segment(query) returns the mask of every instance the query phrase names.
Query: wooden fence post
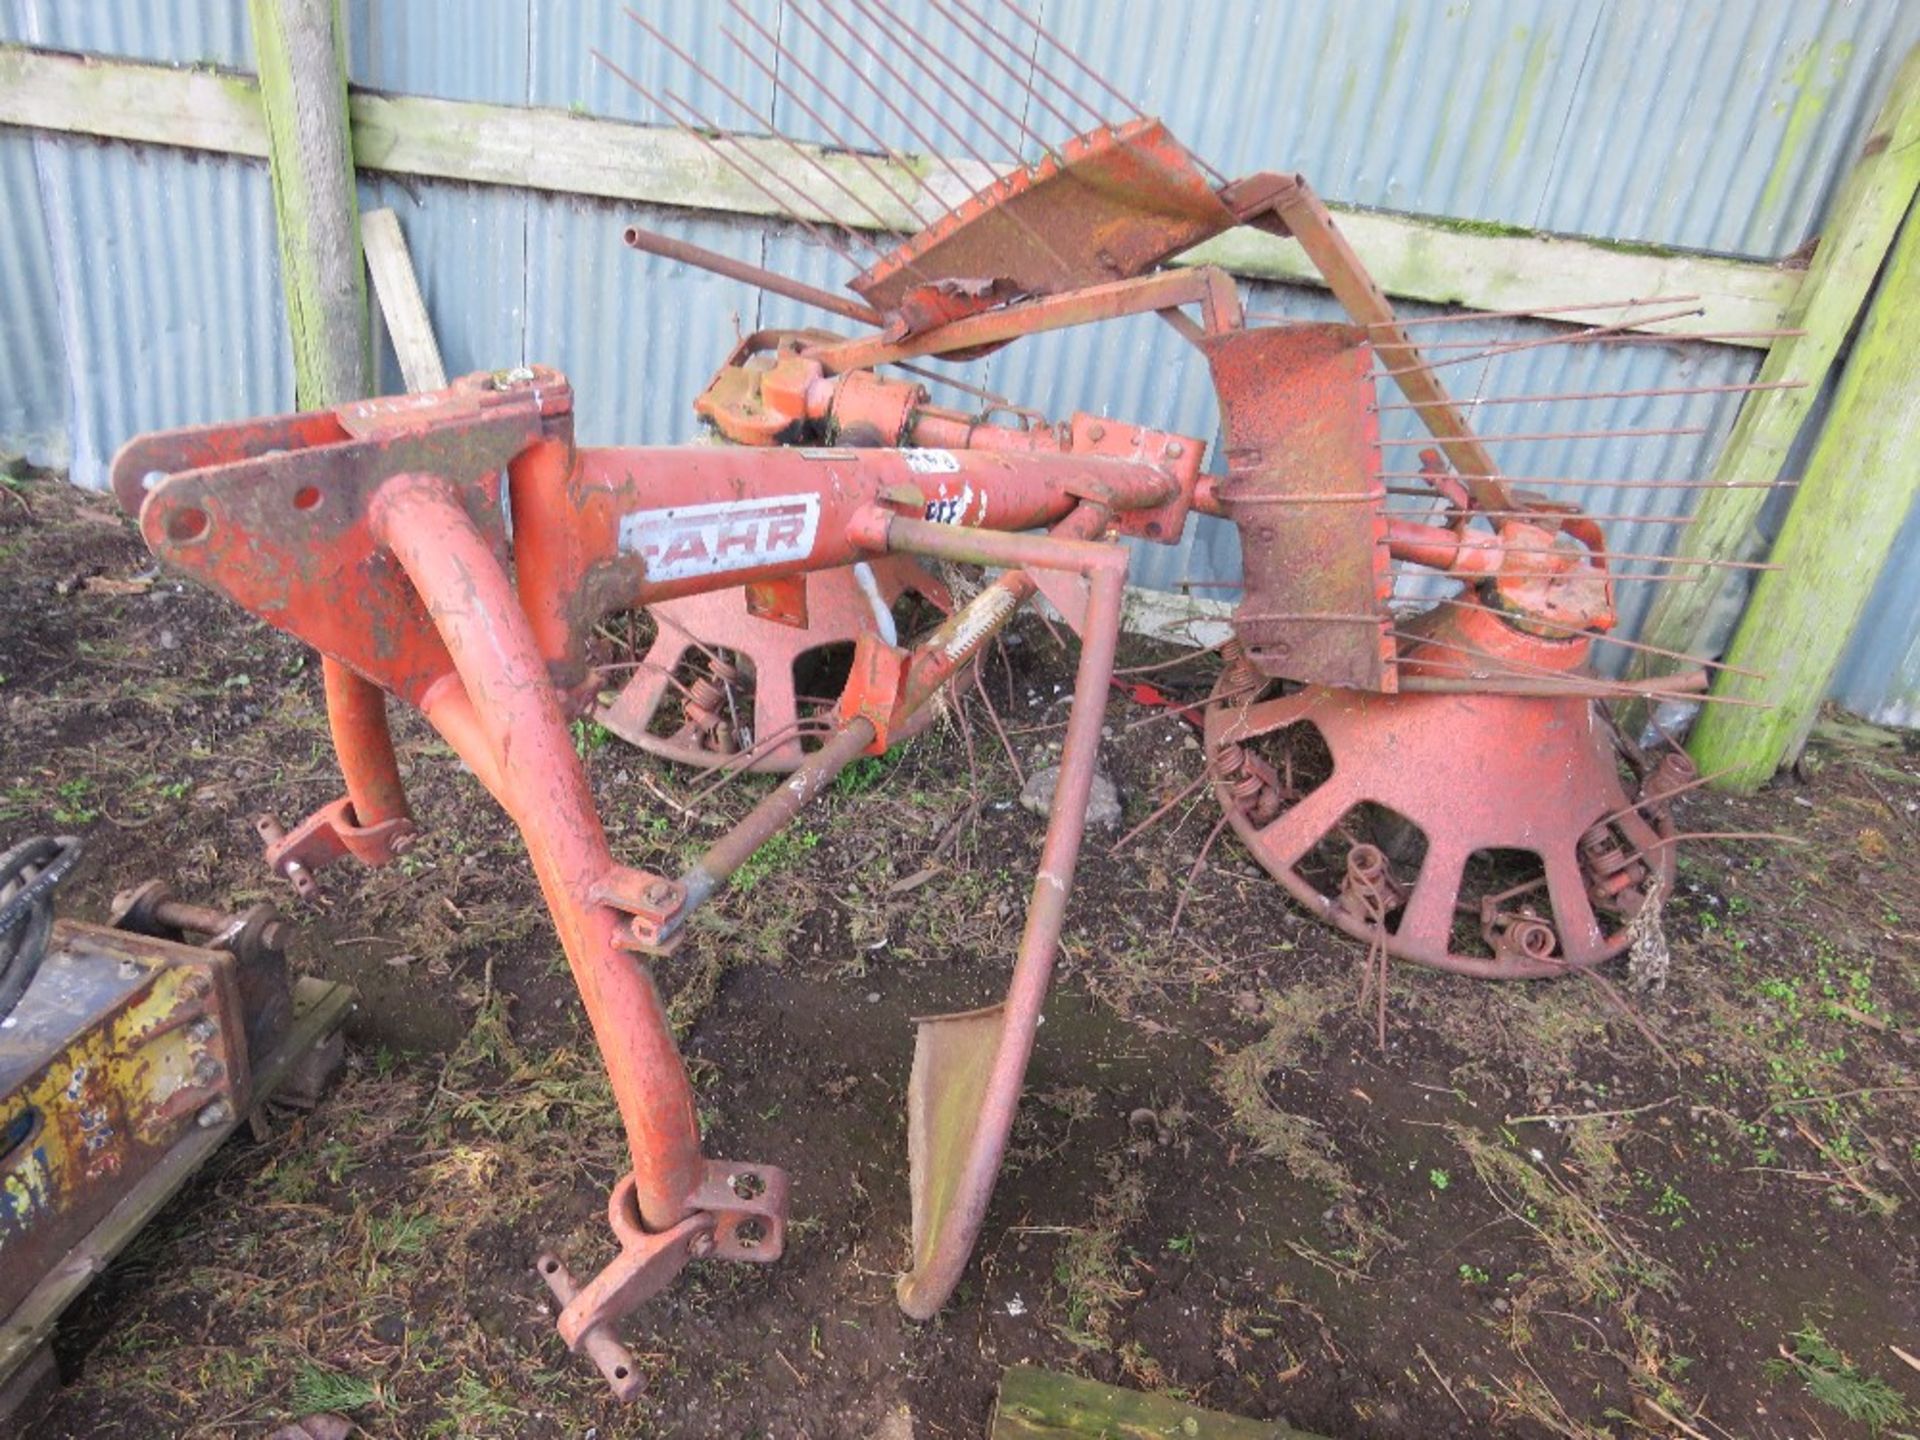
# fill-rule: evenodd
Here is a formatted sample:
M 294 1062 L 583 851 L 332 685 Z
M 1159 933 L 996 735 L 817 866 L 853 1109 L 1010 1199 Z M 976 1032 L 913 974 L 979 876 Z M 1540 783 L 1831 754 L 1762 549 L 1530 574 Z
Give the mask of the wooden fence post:
M 1729 651 L 1730 663 L 1762 673 L 1764 680 L 1725 671 L 1714 693 L 1761 700 L 1769 709 L 1708 705 L 1689 746 L 1703 773 L 1725 770 L 1725 787 L 1751 791 L 1796 757 L 1847 643 L 1920 487 L 1920 349 L 1913 340 L 1920 323 L 1920 206 L 1905 221 L 1841 377 L 1832 411 L 1771 555 L 1784 568 L 1763 574 Z
M 1676 555 L 1700 558 L 1753 559 L 1760 544 L 1755 525 L 1770 490 L 1761 487 L 1776 480 L 1838 353 L 1855 322 L 1920 183 L 1920 47 L 1906 57 L 1859 159 L 1836 194 L 1807 275 L 1780 323 L 1806 333 L 1777 340 L 1756 378 L 1761 383 L 1801 381 L 1801 388 L 1759 391 L 1748 398 L 1710 477 L 1718 488 L 1706 491 Z M 1639 637 L 1654 646 L 1690 654 L 1703 653 L 1718 645 L 1721 636 L 1709 633 L 1710 614 L 1726 586 L 1739 584 L 1741 574 L 1703 566 L 1662 586 Z M 1629 673 L 1642 676 L 1674 667 L 1638 658 Z
M 372 387 L 368 312 L 347 104 L 345 31 L 338 0 L 249 0 L 278 226 L 283 287 L 294 355 L 297 408 L 305 410 L 366 398 Z
M 295 367 L 297 409 L 326 408 L 365 398 L 374 390 L 371 336 L 347 96 L 346 34 L 339 0 L 249 0 L 262 107 L 266 123 L 285 299 Z M 386 760 L 352 762 L 345 776 L 356 823 L 371 827 L 409 814 L 386 734 L 385 695 L 379 688 L 329 655 L 321 657 L 330 725 L 338 754 L 381 755 Z

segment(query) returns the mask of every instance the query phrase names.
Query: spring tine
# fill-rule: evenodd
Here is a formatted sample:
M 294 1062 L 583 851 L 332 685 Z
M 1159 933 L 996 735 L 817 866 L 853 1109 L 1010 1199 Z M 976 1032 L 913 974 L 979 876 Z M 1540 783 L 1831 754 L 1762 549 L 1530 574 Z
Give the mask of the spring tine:
M 1016 133 L 1063 165 L 1065 160 L 1056 149 L 1030 127 L 1024 115 L 1011 109 L 981 83 L 965 68 L 955 65 L 951 71 L 1016 126 Z M 1052 108 L 1029 81 L 1025 79 L 992 49 L 977 38 L 938 0 L 926 0 L 958 34 L 966 38 L 978 52 L 1009 75 L 1017 86 L 1032 100 Z M 1073 133 L 1073 128 L 1069 122 L 1068 133 Z
M 1145 119 L 1149 116 L 1138 104 L 1126 96 L 1049 31 L 1038 19 L 1030 15 L 1012 0 L 998 0 L 1002 7 L 1017 17 L 1035 32 L 1036 36 L 1065 58 L 1081 73 L 1137 119 Z M 1193 159 L 1219 185 L 1226 185 L 1229 178 L 1199 154 L 1194 154 Z M 1100 113 L 1081 99 L 1080 103 L 1092 113 Z M 1035 49 L 1036 67 L 1038 51 L 1037 45 Z
M 1792 381 L 1695 386 L 1658 387 L 1580 392 L 1523 394 L 1455 400 L 1455 405 L 1464 408 L 1530 403 L 1545 403 L 1628 398 L 1664 398 L 1678 396 L 1743 393 L 1804 388 L 1806 381 Z M 1370 407 L 1377 412 L 1417 409 L 1411 402 L 1382 402 Z
M 1585 343 L 1618 335 L 1633 328 L 1696 316 L 1705 313 L 1702 307 L 1694 306 L 1636 320 L 1624 320 L 1608 325 L 1581 329 L 1570 334 L 1538 338 L 1503 346 L 1493 346 L 1478 354 L 1452 357 L 1418 366 L 1382 370 L 1378 373 L 1391 377 L 1423 369 L 1436 369 L 1488 359 L 1503 355 L 1556 345 Z
M 1695 523 L 1697 516 L 1663 516 L 1629 512 L 1613 513 L 1581 512 L 1577 515 L 1560 515 L 1556 512 L 1533 511 L 1520 509 L 1485 510 L 1474 508 L 1464 512 L 1467 518 L 1571 519 L 1671 526 L 1686 526 Z M 1437 493 L 1427 488 L 1388 486 L 1387 494 L 1431 500 L 1442 499 Z
M 1707 433 L 1706 426 L 1661 428 L 1573 431 L 1516 432 L 1501 434 L 1476 433 L 1475 438 L 1483 444 L 1503 442 L 1536 442 L 1597 439 L 1640 438 L 1664 436 L 1698 435 Z M 1406 439 L 1386 439 L 1375 442 L 1382 447 L 1414 447 L 1433 448 L 1434 442 L 1430 436 Z
M 1722 661 L 1718 661 L 1608 634 L 1594 634 L 1591 638 L 1639 653 L 1708 667 L 1763 682 L 1770 678 L 1765 674 Z M 1497 615 L 1505 613 L 1496 608 L 1454 596 L 1440 600 L 1440 604 Z M 1586 633 L 1582 627 L 1530 616 L 1528 623 L 1569 634 Z
M 858 265 L 847 246 L 793 209 L 791 205 L 731 157 L 708 134 L 683 119 L 659 97 L 596 49 L 590 52 L 594 59 L 633 89 L 676 127 L 700 143 L 768 200 L 780 215 L 804 228 L 811 236 L 837 253 L 851 264 Z M 698 121 L 698 112 L 692 112 Z
M 1698 569 L 1730 569 L 1763 572 L 1783 570 L 1785 567 L 1772 563 L 1683 556 L 1672 556 L 1635 552 L 1609 550 L 1605 553 L 1608 561 L 1623 560 L 1692 567 Z
M 1020 130 L 1016 127 L 1014 143 L 1010 144 L 978 110 L 967 103 L 922 51 L 922 46 L 902 42 L 898 47 L 924 75 L 995 144 L 1019 160 L 1021 152 L 1019 141 Z M 963 132 L 936 107 L 929 107 L 941 123 L 968 151 L 971 156 L 983 164 L 989 163 L 967 140 Z M 868 0 L 849 0 L 855 9 L 883 35 L 889 32 L 887 18 L 869 8 Z
M 1462 475 L 1456 478 L 1498 478 L 1513 484 L 1525 485 L 1605 489 L 1658 489 L 1693 490 L 1793 488 L 1800 484 L 1799 480 L 1780 480 L 1765 482 L 1719 482 L 1708 480 L 1655 479 L 1584 479 L 1573 477 L 1514 476 L 1476 477 Z M 1381 471 L 1375 477 L 1384 480 L 1429 480 L 1429 475 L 1419 471 Z
M 998 212 L 1063 267 L 1070 269 L 1070 264 L 1045 237 L 1009 207 Z M 985 160 L 951 121 L 941 115 L 940 123 L 959 140 L 973 158 L 991 173 L 998 174 L 998 169 Z M 861 45 L 905 88 L 908 84 L 877 50 L 859 32 L 853 32 Z M 951 89 L 925 59 L 909 47 L 916 65 L 928 75 L 942 90 L 951 95 Z M 850 0 L 856 9 L 884 31 L 885 23 L 867 8 L 866 0 Z M 955 96 L 955 102 L 965 109 L 964 103 Z M 832 13 L 826 0 L 821 3 Z M 996 136 L 996 143 L 1005 144 Z
M 1065 128 L 1068 135 L 1074 134 L 1079 128 L 1069 116 L 1053 105 L 1049 98 L 1029 81 L 1025 79 L 990 46 L 975 39 L 976 47 L 993 63 L 1013 79 L 1029 97 L 1045 109 Z M 1017 44 L 989 20 L 962 0 L 951 0 L 954 6 L 987 30 L 990 35 L 1017 51 Z M 927 0 L 962 34 L 966 28 L 954 19 L 943 0 Z
M 1473 311 L 1401 320 L 1397 323 L 1403 328 L 1458 324 L 1490 319 L 1521 319 L 1613 309 L 1633 310 L 1655 305 L 1698 303 L 1702 297 L 1697 294 L 1676 294 L 1618 301 L 1596 302 L 1549 307 L 1495 311 Z M 1289 317 L 1275 315 L 1263 315 L 1255 318 L 1284 320 Z
M 1046 76 L 1046 83 L 1050 84 L 1074 104 L 1091 115 L 1095 125 L 1106 125 L 1108 118 L 1103 111 L 1056 73 L 1047 69 L 1041 58 L 1041 46 L 1039 46 L 1039 26 L 1021 12 L 1020 7 L 1002 0 L 1002 7 L 1011 12 L 1024 24 L 1034 28 L 1033 47 L 1027 55 L 1027 59 L 1037 74 Z M 1008 36 L 1002 36 L 1012 50 L 1020 50 L 1020 44 Z M 993 29 L 985 15 L 975 15 L 981 24 Z M 1079 131 L 1086 128 L 1076 124 L 1072 131 Z M 1130 109 L 1124 99 L 1118 103 Z
M 848 26 L 845 19 L 834 11 L 832 0 L 820 0 L 821 6 L 885 72 L 903 93 L 914 93 L 916 89 L 857 26 Z M 932 141 L 889 99 L 881 88 L 868 81 L 885 106 L 931 154 L 943 159 L 954 177 L 969 194 L 979 187 L 967 181 L 936 144 Z M 999 174 L 999 167 L 986 160 L 950 122 L 942 122 L 972 158 L 990 173 Z
M 824 212 L 790 177 L 781 173 L 762 156 L 748 149 L 740 137 L 729 133 L 715 121 L 705 116 L 674 91 L 667 90 L 665 96 L 693 116 L 695 124 L 689 128 L 704 139 L 704 130 L 720 136 L 742 157 L 749 158 L 765 173 L 775 177 L 803 204 L 814 204 Z M 835 228 L 824 233 L 830 236 L 836 231 L 848 241 L 858 240 L 871 250 L 876 247 L 862 234 L 827 214 L 824 223 Z M 823 233 L 800 215 L 797 209 L 790 208 L 788 213 L 818 236 Z M 834 243 L 834 248 L 856 265 L 849 243 Z M 708 140 L 709 148 L 724 158 L 721 140 Z M 737 164 L 733 167 L 743 174 L 747 173 Z M 762 186 L 762 193 L 770 193 Z
M 909 200 L 899 194 L 866 156 L 860 153 L 831 127 L 816 110 L 779 76 L 775 67 L 769 65 L 742 40 L 724 27 L 720 27 L 720 33 L 753 64 L 765 74 L 778 91 L 787 95 L 829 136 L 837 148 L 851 156 L 881 188 L 891 195 L 923 226 L 926 222 Z M 855 194 L 856 200 L 876 222 L 882 232 L 894 229 L 873 207 Z M 832 175 L 823 165 L 815 165 L 824 174 Z M 737 5 L 739 0 L 730 0 Z
M 1148 118 L 1146 112 L 1089 66 L 1073 51 L 1060 42 L 1037 18 L 1029 14 L 1012 0 L 998 0 L 1001 5 L 1035 32 L 1036 36 L 1043 40 L 1075 66 L 1082 74 L 1106 92 L 1108 96 L 1137 118 Z M 1098 114 L 1094 107 L 1085 105 L 1091 112 Z
M 1671 556 L 1633 552 L 1610 551 L 1608 553 L 1608 560 L 1618 559 L 1713 569 L 1728 569 L 1758 571 L 1780 571 L 1786 567 L 1773 563 L 1684 556 Z
M 1771 339 L 1796 337 L 1805 334 L 1804 330 L 1794 329 L 1721 331 L 1645 332 L 1629 329 L 1610 337 L 1609 343 L 1620 344 L 1670 344 L 1682 342 L 1764 338 Z M 1500 344 L 1486 339 L 1421 341 L 1423 351 L 1479 350 L 1485 353 L 1504 353 Z
M 831 102 L 873 145 L 913 181 L 922 194 L 938 203 L 937 198 L 915 168 L 907 163 L 882 137 L 817 74 L 803 62 L 792 48 L 784 45 L 747 10 L 741 0 L 727 0 L 738 15 L 768 41 L 778 58 L 791 65 Z M 798 5 L 790 12 L 814 30 L 837 54 L 841 54 L 828 37 Z M 888 184 L 887 188 L 925 225 L 930 223 L 918 207 Z
M 750 104 L 716 75 L 701 65 L 687 52 L 630 7 L 623 7 L 629 18 L 670 51 L 697 75 L 723 93 L 757 124 L 765 123 L 770 134 L 785 145 L 794 155 L 813 168 L 873 217 L 883 232 L 890 228 L 884 218 L 819 161 L 796 142 L 761 118 Z M 873 241 L 829 212 L 830 218 L 876 253 L 882 253 Z
M 905 117 L 889 103 L 884 92 L 872 83 L 858 65 L 822 26 L 810 16 L 802 6 L 795 4 L 788 12 L 809 28 L 859 83 L 864 86 L 905 124 Z M 867 137 L 907 173 L 927 196 L 940 206 L 943 214 L 951 212 L 952 207 L 943 202 L 917 167 L 904 155 L 890 144 L 843 102 L 842 106 Z M 929 149 L 926 156 L 944 165 L 963 190 L 970 194 L 975 188 L 953 165 L 950 159 Z M 831 88 L 816 77 L 815 81 L 824 91 Z

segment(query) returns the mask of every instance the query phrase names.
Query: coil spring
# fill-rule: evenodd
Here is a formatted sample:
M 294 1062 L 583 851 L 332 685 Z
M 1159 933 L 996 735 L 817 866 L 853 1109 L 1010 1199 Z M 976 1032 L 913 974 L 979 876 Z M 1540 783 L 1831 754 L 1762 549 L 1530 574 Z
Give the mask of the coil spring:
M 1215 752 L 1209 763 L 1215 779 L 1227 786 L 1232 799 L 1243 809 L 1253 810 L 1265 790 L 1265 784 L 1248 764 L 1244 747 L 1236 743 L 1227 743 Z

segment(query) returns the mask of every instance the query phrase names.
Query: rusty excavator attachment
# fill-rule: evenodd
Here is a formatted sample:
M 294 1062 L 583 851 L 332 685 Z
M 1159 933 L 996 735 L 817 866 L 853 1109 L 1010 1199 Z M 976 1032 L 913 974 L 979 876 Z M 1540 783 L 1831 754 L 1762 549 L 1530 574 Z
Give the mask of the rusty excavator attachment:
M 968 73 L 899 38 L 865 0 L 850 0 L 867 22 L 831 27 L 789 5 L 839 65 L 824 79 L 738 5 L 734 11 L 773 51 L 727 36 L 830 135 L 798 82 L 860 130 L 831 157 L 784 137 L 744 144 L 731 131 L 773 127 L 645 18 L 640 26 L 748 114 L 734 123 L 614 72 L 857 273 L 845 296 L 631 226 L 627 244 L 814 306 L 857 331 L 767 330 L 743 339 L 695 403 L 709 443 L 675 447 L 580 447 L 568 379 L 539 366 L 468 376 L 439 393 L 136 438 L 115 459 L 114 488 L 159 558 L 319 649 L 346 794 L 287 832 L 268 824 L 268 862 L 304 888 L 332 860 L 390 861 L 414 829 L 385 723 L 389 697 L 417 707 L 522 832 L 613 1084 L 633 1164 L 610 1202 L 617 1259 L 582 1284 L 551 1254 L 536 1267 L 562 1306 L 560 1332 L 627 1396 L 641 1383 L 616 1325 L 693 1258 L 768 1263 L 782 1251 L 788 1186 L 779 1168 L 704 1155 L 692 1090 L 645 961 L 681 945 L 691 916 L 849 765 L 915 732 L 1024 604 L 1044 595 L 1081 641 L 1058 784 L 1007 990 L 982 1008 L 920 1019 L 907 1097 L 913 1251 L 898 1294 L 909 1315 L 929 1317 L 952 1295 L 985 1222 L 1060 943 L 1114 666 L 1132 541 L 1177 545 L 1195 513 L 1235 526 L 1243 555 L 1242 595 L 1204 722 L 1210 782 L 1240 842 L 1302 905 L 1384 956 L 1512 980 L 1576 972 L 1618 953 L 1651 918 L 1674 870 L 1670 800 L 1694 782 L 1682 755 L 1645 756 L 1614 733 L 1604 702 L 1615 695 L 1699 696 L 1703 666 L 1633 687 L 1602 678 L 1593 658 L 1615 624 L 1619 561 L 1599 518 L 1504 478 L 1489 451 L 1506 436 L 1477 434 L 1418 341 L 1387 303 L 1320 200 L 1298 176 L 1217 174 L 1006 1 L 935 0 L 975 59 L 1001 68 L 1072 137 L 1044 145 Z M 957 383 L 914 362 L 972 357 L 1053 330 L 1157 314 L 1199 351 L 1219 395 L 1223 448 L 1216 474 L 1203 469 L 1208 439 L 1085 412 L 1056 420 L 977 388 L 966 408 L 935 403 L 930 386 Z M 789 770 L 733 829 L 677 874 L 636 869 L 614 858 L 567 726 L 587 714 L 649 751 L 704 768 Z M 1342 324 L 1259 323 L 1224 271 L 1170 260 L 1238 225 L 1290 238 L 1348 312 Z M 1566 328 L 1565 343 L 1597 343 L 1699 311 L 1685 295 L 1567 308 L 1613 319 Z M 972 160 L 902 157 L 841 97 L 848 75 L 936 158 L 942 129 Z M 625 616 L 652 624 L 631 662 L 603 669 L 596 636 Z M 1059 71 L 1074 71 L 1130 113 L 1112 124 Z M 964 595 L 938 577 L 950 565 L 986 567 L 992 576 Z M 1014 165 L 992 165 L 967 136 L 998 131 Z

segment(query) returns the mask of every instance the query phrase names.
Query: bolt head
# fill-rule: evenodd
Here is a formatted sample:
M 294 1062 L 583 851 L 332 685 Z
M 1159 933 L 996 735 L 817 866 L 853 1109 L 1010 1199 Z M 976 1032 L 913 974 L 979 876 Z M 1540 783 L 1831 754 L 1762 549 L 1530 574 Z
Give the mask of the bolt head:
M 647 886 L 644 892 L 644 898 L 648 903 L 663 906 L 671 902 L 674 897 L 675 889 L 671 883 L 664 881 L 654 881 Z
M 224 1098 L 213 1102 L 201 1110 L 196 1118 L 197 1125 L 201 1128 L 213 1128 L 231 1120 L 234 1112 L 230 1104 Z
M 1096 423 L 1089 426 L 1087 432 L 1088 438 L 1092 441 L 1097 442 L 1105 438 L 1105 430 L 1102 424 Z
M 1171 459 L 1180 458 L 1184 453 L 1184 445 L 1180 442 L 1175 441 L 1167 443 L 1164 454 Z

